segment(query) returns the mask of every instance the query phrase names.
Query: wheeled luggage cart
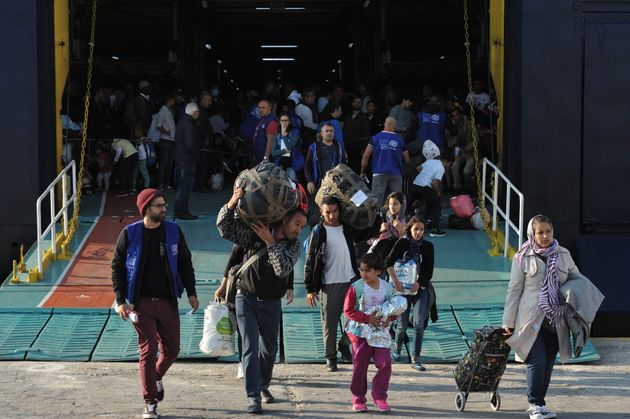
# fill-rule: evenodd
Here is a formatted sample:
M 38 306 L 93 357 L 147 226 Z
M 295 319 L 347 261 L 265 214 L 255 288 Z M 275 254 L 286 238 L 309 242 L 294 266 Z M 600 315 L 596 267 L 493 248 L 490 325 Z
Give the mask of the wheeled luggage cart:
M 504 373 L 510 351 L 510 347 L 504 341 L 508 338 L 503 333 L 503 328 L 494 326 L 486 326 L 474 331 L 474 340 L 468 351 L 460 361 L 454 371 L 455 380 L 459 391 L 454 398 L 457 411 L 464 411 L 468 395 L 473 392 L 487 392 L 492 409 L 496 411 L 500 409 L 501 402 L 500 395 L 497 390 L 501 378 Z

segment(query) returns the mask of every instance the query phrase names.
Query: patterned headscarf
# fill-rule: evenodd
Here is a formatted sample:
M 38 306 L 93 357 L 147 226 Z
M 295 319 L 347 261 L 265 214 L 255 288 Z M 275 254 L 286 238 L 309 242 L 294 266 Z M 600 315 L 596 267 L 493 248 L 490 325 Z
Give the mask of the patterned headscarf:
M 392 238 L 399 238 L 398 230 L 393 226 L 393 222 L 396 218 L 400 222 L 401 222 L 404 228 L 406 225 L 406 198 L 404 194 L 401 194 L 402 196 L 401 208 L 395 219 L 389 210 L 389 198 L 384 206 L 387 208 L 386 213 L 384 216 L 384 221 L 388 223 L 389 225 L 388 229 L 380 233 L 379 238 L 380 240 L 384 240 Z
M 546 248 L 542 248 L 536 243 L 534 229 L 534 222 L 541 214 L 535 216 L 529 221 L 527 229 L 527 235 L 528 239 L 521 247 L 515 256 L 519 265 L 523 266 L 523 256 L 530 248 L 538 255 L 546 258 L 546 268 L 544 282 L 539 295 L 538 307 L 544 312 L 545 316 L 555 324 L 558 324 L 562 319 L 566 305 L 560 305 L 558 298 L 559 293 L 558 270 L 558 242 L 554 239 L 552 244 Z

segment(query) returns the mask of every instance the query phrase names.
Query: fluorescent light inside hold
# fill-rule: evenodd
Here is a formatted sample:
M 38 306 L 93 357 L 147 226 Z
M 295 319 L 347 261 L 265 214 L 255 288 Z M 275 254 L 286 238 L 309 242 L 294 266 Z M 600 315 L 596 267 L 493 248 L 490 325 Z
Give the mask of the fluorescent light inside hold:
M 111 58 L 114 60 L 118 61 L 119 59 L 119 57 L 117 56 L 112 56 Z
M 268 11 L 272 9 L 269 7 L 256 7 L 255 10 L 260 11 Z
M 299 46 L 295 45 L 262 45 L 259 47 L 264 48 L 296 48 Z
M 262 58 L 262 61 L 295 61 L 295 58 Z
M 286 10 L 290 10 L 297 11 L 306 10 L 306 8 L 304 7 L 285 7 L 284 9 Z
M 355 44 L 351 42 L 348 44 L 348 48 L 352 48 L 354 45 Z
M 218 64 L 222 64 L 222 60 L 218 59 L 217 62 Z
M 212 48 L 211 44 L 206 43 L 205 46 L 206 49 L 211 50 Z

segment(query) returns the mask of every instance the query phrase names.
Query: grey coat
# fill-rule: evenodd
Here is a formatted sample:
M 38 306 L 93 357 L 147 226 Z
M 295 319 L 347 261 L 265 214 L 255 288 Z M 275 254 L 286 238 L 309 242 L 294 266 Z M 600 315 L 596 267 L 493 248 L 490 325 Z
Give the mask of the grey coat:
M 571 308 L 564 316 L 573 337 L 573 356 L 579 357 L 584 347 L 590 336 L 590 329 L 598 309 L 605 297 L 588 278 L 578 272 L 569 274 L 566 282 L 561 286 L 559 290 L 561 297 Z M 567 344 L 565 351 L 570 350 L 568 343 L 569 339 L 563 337 L 561 341 Z
M 542 310 L 538 307 L 539 295 L 544 281 L 546 266 L 544 262 L 537 257 L 531 248 L 524 254 L 521 267 L 517 262 L 516 258 L 513 259 L 510 281 L 508 287 L 503 317 L 503 327 L 514 329 L 514 334 L 506 341 L 514 351 L 518 361 L 525 362 L 539 332 L 545 316 Z M 558 250 L 558 280 L 561 285 L 565 283 L 569 273 L 579 273 L 577 268 L 568 250 L 559 245 Z M 566 323 L 557 327 L 561 360 L 565 361 L 571 358 L 568 328 Z

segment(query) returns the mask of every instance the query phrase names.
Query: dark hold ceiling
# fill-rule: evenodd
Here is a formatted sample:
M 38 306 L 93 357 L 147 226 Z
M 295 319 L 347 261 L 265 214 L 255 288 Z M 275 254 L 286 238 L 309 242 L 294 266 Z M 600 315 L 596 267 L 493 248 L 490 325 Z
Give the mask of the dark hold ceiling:
M 464 57 L 462 0 L 328 0 L 288 1 L 224 0 L 99 0 L 97 8 L 96 52 L 97 68 L 112 72 L 120 71 L 129 74 L 142 71 L 183 74 L 182 66 L 194 66 L 211 83 L 220 75 L 222 84 L 231 80 L 245 88 L 262 84 L 267 79 L 293 80 L 302 83 L 337 79 L 340 59 L 345 81 L 356 73 L 357 66 L 368 66 L 376 48 L 389 49 L 392 62 L 403 63 L 456 63 L 460 67 Z M 72 0 L 75 23 L 73 29 L 75 38 L 85 38 L 89 22 L 85 17 L 90 0 Z M 484 0 L 471 0 L 473 32 L 479 25 L 479 11 L 486 7 Z M 298 45 L 296 49 L 263 49 L 260 45 L 281 44 Z M 385 31 L 383 41 L 378 34 L 381 7 L 384 11 Z M 265 57 L 295 58 L 294 62 L 262 62 Z M 85 50 L 73 59 L 79 63 L 85 60 Z M 177 61 L 169 54 L 169 50 L 177 53 Z M 172 18 L 177 10 L 176 29 Z M 305 10 L 291 10 L 301 6 Z

